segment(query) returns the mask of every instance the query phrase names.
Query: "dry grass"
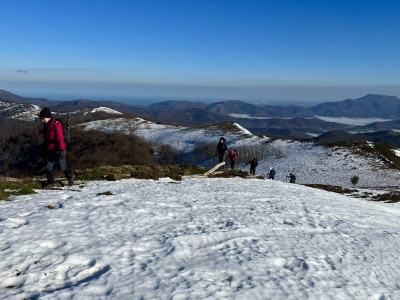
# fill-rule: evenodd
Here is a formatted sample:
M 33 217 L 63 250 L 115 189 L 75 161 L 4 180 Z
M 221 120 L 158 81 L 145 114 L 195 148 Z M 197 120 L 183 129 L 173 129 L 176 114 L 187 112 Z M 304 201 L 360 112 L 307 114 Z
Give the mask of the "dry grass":
M 386 203 L 395 203 L 400 202 L 400 192 L 396 191 L 393 191 L 393 192 L 382 194 L 371 197 L 372 201 L 382 201 Z
M 157 180 L 163 177 L 169 177 L 175 180 L 182 180 L 182 175 L 192 175 L 205 173 L 208 169 L 204 168 L 204 167 L 187 164 L 182 164 L 178 165 L 174 165 L 162 166 L 158 165 L 136 166 L 126 165 L 118 167 L 103 166 L 98 168 L 81 170 L 76 170 L 75 173 L 78 179 L 85 180 L 101 180 L 105 178 L 110 181 L 120 180 L 126 178 L 149 179 Z
M 228 169 L 230 170 L 222 170 L 210 175 L 210 177 L 219 178 L 230 178 L 237 177 L 246 178 L 265 179 L 264 177 L 260 175 L 254 176 L 249 173 L 245 171 L 232 169 Z
M 353 189 L 343 188 L 343 187 L 331 185 L 317 184 L 303 184 L 306 186 L 323 190 L 337 193 L 342 194 L 349 194 L 357 192 L 359 190 Z

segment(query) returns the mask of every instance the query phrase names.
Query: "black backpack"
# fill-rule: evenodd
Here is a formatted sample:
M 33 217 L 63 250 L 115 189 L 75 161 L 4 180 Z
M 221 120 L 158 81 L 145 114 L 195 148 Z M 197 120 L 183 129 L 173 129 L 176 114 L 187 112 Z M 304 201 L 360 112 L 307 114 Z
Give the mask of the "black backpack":
M 63 120 L 64 119 L 56 118 L 55 117 L 56 121 L 54 122 L 54 126 L 53 130 L 55 131 L 55 127 L 57 122 L 60 122 L 62 125 L 64 141 L 66 143 L 70 143 L 70 135 L 69 118 L 69 113 L 67 113 L 67 118 Z

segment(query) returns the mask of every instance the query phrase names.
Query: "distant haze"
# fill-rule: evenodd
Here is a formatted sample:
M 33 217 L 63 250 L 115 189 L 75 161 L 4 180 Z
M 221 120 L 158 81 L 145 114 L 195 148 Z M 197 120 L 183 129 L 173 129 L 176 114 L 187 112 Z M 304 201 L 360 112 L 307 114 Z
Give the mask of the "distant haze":
M 347 99 L 357 99 L 369 93 L 389 95 L 400 97 L 400 86 L 285 86 L 281 85 L 261 87 L 247 86 L 228 87 L 222 86 L 167 85 L 133 84 L 86 83 L 13 82 L 9 81 L 0 81 L 0 88 L 25 97 L 31 97 L 46 98 L 50 100 L 74 100 L 79 99 L 102 100 L 109 100 L 133 104 L 144 105 L 169 100 L 177 100 L 200 101 L 204 103 L 209 103 L 227 100 L 239 100 L 255 104 L 267 104 L 271 105 L 292 104 L 303 106 L 311 106 L 319 103 L 341 101 Z

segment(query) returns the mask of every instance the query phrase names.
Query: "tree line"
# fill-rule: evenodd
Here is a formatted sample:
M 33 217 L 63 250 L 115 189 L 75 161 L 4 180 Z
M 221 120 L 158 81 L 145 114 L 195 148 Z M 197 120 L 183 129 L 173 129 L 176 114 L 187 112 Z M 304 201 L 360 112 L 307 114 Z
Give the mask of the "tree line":
M 86 131 L 75 127 L 71 131 L 71 141 L 67 146 L 67 162 L 70 167 L 74 169 L 81 169 L 98 167 L 106 165 L 110 166 L 131 165 L 145 165 L 156 164 L 154 157 L 154 151 L 149 143 L 142 138 L 135 135 L 126 135 L 119 133 L 106 133 L 95 130 Z M 21 176 L 29 176 L 42 174 L 45 170 L 43 156 L 44 155 L 43 142 L 42 126 L 30 129 L 6 139 L 0 140 L 0 174 L 6 176 L 20 177 Z

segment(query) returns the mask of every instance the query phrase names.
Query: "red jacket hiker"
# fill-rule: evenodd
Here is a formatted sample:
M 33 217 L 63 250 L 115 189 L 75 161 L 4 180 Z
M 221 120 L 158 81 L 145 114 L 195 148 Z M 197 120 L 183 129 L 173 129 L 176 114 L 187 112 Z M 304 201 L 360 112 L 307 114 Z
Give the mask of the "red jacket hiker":
M 228 153 L 227 159 L 230 159 L 231 165 L 231 169 L 234 169 L 234 166 L 237 160 L 238 160 L 238 156 L 236 151 L 234 150 L 230 150 L 229 155 Z
M 66 145 L 64 140 L 63 131 L 63 124 L 59 121 L 52 117 L 50 109 L 46 107 L 47 108 L 42 109 L 39 116 L 43 123 L 44 151 L 44 159 L 46 166 L 47 183 L 42 184 L 44 188 L 52 188 L 55 182 L 54 178 L 53 169 L 54 163 L 58 162 L 60 169 L 64 172 L 68 179 L 68 184 L 73 186 L 74 182 L 74 175 L 70 168 L 67 167 L 66 162 Z
M 47 150 L 61 151 L 66 149 L 66 145 L 64 140 L 63 131 L 63 127 L 62 123 L 58 121 L 54 118 L 52 118 L 46 123 L 44 123 L 43 128 L 43 133 L 45 146 Z

